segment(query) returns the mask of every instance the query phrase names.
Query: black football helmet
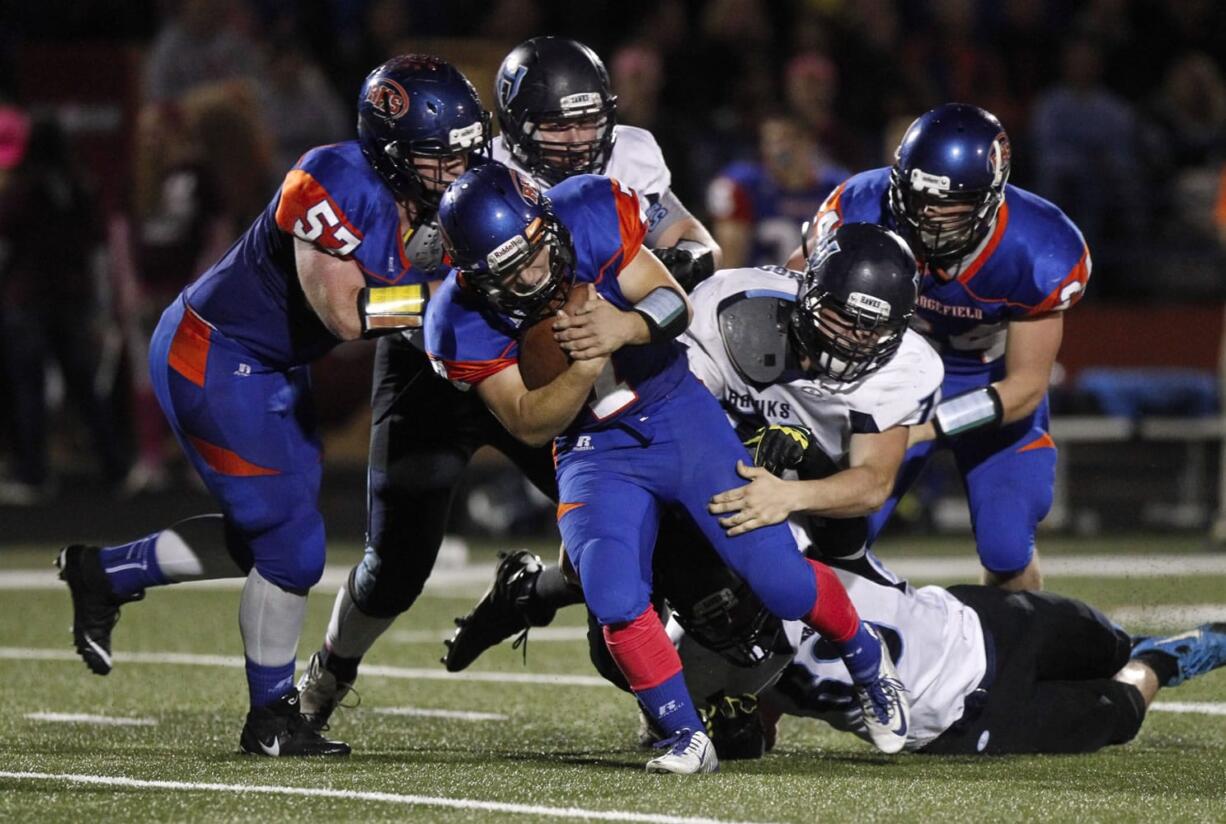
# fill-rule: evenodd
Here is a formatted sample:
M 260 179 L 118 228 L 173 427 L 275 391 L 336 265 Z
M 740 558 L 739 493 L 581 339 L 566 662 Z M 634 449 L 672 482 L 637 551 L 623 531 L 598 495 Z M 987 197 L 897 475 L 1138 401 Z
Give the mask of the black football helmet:
M 490 115 L 482 106 L 475 89 L 461 72 L 445 60 L 429 56 L 407 54 L 393 58 L 373 70 L 364 81 L 359 97 L 357 130 L 361 149 L 369 162 L 399 200 L 436 206 L 448 182 L 442 175 L 425 176 L 414 166 L 414 156 L 441 159 L 462 155 L 467 169 L 474 153 L 488 153 L 490 145 Z
M 617 98 L 612 92 L 607 71 L 600 58 L 587 46 L 569 39 L 553 37 L 535 37 L 524 42 L 509 53 L 501 65 L 495 83 L 495 108 L 504 143 L 514 159 L 535 177 L 551 186 L 572 175 L 584 173 L 603 173 L 613 148 Z M 594 133 L 590 139 L 568 142 L 541 140 L 542 126 L 589 126 Z
M 887 363 L 897 351 L 916 303 L 919 274 L 915 257 L 901 236 L 875 224 L 853 223 L 839 226 L 807 259 L 805 276 L 789 324 L 789 334 L 797 354 L 809 358 L 811 372 L 838 381 L 856 381 Z
M 910 125 L 897 148 L 889 185 L 889 206 L 896 223 L 918 254 L 937 265 L 954 262 L 971 252 L 989 232 L 1004 198 L 1011 165 L 1010 141 L 997 117 L 972 105 L 950 103 L 928 111 Z M 955 216 L 933 215 L 928 207 L 957 206 L 969 207 Z

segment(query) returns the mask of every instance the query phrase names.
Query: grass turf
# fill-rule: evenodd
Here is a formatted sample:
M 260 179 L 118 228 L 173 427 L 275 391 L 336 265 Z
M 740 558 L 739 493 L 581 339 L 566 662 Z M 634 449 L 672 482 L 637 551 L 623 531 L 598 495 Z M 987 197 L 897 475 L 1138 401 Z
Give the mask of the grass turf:
M 148 780 L 334 789 L 587 810 L 604 814 L 704 817 L 728 821 L 905 820 L 956 817 L 963 820 L 1212 821 L 1226 820 L 1226 716 L 1152 712 L 1136 742 L 1089 756 L 950 759 L 879 755 L 857 740 L 803 719 L 783 719 L 779 747 L 762 761 L 726 763 L 720 775 L 689 778 L 647 776 L 641 768 L 648 756 L 633 747 L 636 717 L 631 698 L 609 687 L 367 677 L 358 682 L 363 705 L 340 713 L 331 732 L 355 745 L 355 755 L 344 761 L 280 761 L 240 756 L 236 744 L 246 704 L 236 620 L 237 592 L 181 589 L 150 592 L 146 601 L 128 606 L 115 634 L 117 652 L 179 652 L 230 657 L 234 667 L 124 662 L 106 679 L 90 675 L 79 661 L 0 658 L 7 712 L 0 716 L 0 771 L 117 776 Z M 62 780 L 0 778 L 0 820 L 41 820 L 405 820 L 435 821 L 540 820 L 545 811 L 517 813 L 372 800 L 274 796 L 247 792 L 73 785 Z M 1226 618 L 1226 576 L 1049 579 L 1048 587 L 1104 607 L 1222 602 Z M 6 648 L 69 651 L 67 592 L 32 589 L 0 592 L 0 642 Z M 508 644 L 492 651 L 473 667 L 482 672 L 592 674 L 584 641 L 532 642 L 527 669 Z M 480 588 L 428 592 L 395 628 L 447 634 L 452 617 L 469 609 Z M 369 663 L 440 670 L 441 643 L 398 640 L 390 635 L 372 650 Z M 1220 672 L 1159 696 L 1165 701 L 1226 702 L 1226 674 Z M 25 717 L 40 711 L 154 719 L 154 726 L 113 726 L 37 721 Z M 309 654 L 323 633 L 333 593 L 321 591 L 312 598 L 301 653 Z M 504 714 L 506 721 L 384 715 L 374 710 L 391 706 Z M 49 562 L 49 547 L 0 553 L 0 569 L 24 569 Z M 1046 540 L 1046 554 L 1109 551 L 1111 543 Z M 963 538 L 920 542 L 920 554 L 949 554 L 970 550 Z M 1128 543 L 1154 551 L 1190 551 L 1187 541 L 1145 537 Z M 582 612 L 569 609 L 554 626 L 582 626 Z M 331 559 L 342 564 L 356 557 L 355 548 L 341 548 Z

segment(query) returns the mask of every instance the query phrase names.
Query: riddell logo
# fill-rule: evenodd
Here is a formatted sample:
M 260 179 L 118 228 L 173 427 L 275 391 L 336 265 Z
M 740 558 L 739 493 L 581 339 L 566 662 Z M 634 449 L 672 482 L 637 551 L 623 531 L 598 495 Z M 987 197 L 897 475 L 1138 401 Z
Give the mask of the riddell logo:
M 372 84 L 367 93 L 366 100 L 372 107 L 378 115 L 387 120 L 397 120 L 407 112 L 409 107 L 409 98 L 403 87 L 395 81 L 385 77 Z

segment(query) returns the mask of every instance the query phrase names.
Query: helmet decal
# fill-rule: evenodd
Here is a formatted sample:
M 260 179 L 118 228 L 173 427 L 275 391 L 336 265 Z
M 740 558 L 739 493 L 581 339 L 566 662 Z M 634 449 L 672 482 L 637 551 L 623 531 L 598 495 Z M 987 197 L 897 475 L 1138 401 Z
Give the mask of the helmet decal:
M 1006 133 L 1001 131 L 993 141 L 987 159 L 989 171 L 993 174 L 993 185 L 998 186 L 1002 184 L 1008 175 L 1011 163 L 1011 145 Z
M 393 79 L 384 77 L 371 84 L 366 96 L 366 100 L 371 106 L 374 112 L 386 120 L 392 121 L 401 118 L 409 109 L 409 96 L 403 87 Z

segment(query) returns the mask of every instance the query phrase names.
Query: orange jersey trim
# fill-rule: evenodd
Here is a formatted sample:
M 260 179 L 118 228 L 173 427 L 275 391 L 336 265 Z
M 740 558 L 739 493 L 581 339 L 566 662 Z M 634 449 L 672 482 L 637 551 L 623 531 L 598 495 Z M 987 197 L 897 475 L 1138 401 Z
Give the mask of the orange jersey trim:
M 454 361 L 442 359 L 448 379 L 465 383 L 471 386 L 475 386 L 486 379 L 503 370 L 518 363 L 516 358 L 499 357 L 494 359 L 473 361 Z
M 280 198 L 275 215 L 276 223 L 281 230 L 304 239 L 303 234 L 321 228 L 319 235 L 309 240 L 330 251 L 337 251 L 349 246 L 351 252 L 364 238 L 363 233 L 353 226 L 337 202 L 332 198 L 323 185 L 307 172 L 299 169 L 293 169 L 288 172 L 282 185 Z M 338 225 L 343 226 L 357 242 L 351 244 L 336 237 L 333 229 Z M 335 218 L 335 222 L 325 216 L 312 216 L 311 212 L 325 202 Z
M 242 477 L 270 476 L 281 474 L 279 470 L 263 467 L 250 462 L 228 449 L 215 445 L 195 436 L 187 435 L 188 439 L 210 468 L 222 475 Z
M 1083 247 L 1083 251 L 1079 260 L 1057 287 L 1039 304 L 1030 311 L 1029 315 L 1038 315 L 1051 311 L 1067 300 L 1069 306 L 1077 302 L 1084 293 L 1090 274 L 1089 254 L 1088 247 Z M 1067 288 L 1074 283 L 1080 283 L 1081 288 L 1071 294 L 1066 298 L 1061 298 Z
M 585 502 L 560 502 L 557 507 L 557 513 L 556 518 L 559 522 L 563 516 L 572 511 L 585 505 Z
M 964 285 L 979 272 L 995 251 L 1003 237 L 1009 218 L 1008 202 L 1002 202 L 997 217 L 996 226 L 990 239 L 983 251 L 971 264 L 967 269 L 958 276 L 957 280 Z
M 211 345 L 211 336 L 212 328 L 188 306 L 173 337 L 168 357 L 168 365 L 187 380 L 202 388 L 205 384 L 208 355 Z
M 618 273 L 629 264 L 641 247 L 647 233 L 647 228 L 642 218 L 640 205 L 637 195 L 622 186 L 619 182 L 611 178 L 610 183 L 612 189 L 619 222 L 619 230 L 621 241 L 621 262 L 617 269 Z
M 1050 434 L 1045 432 L 1035 439 L 1017 450 L 1019 454 L 1025 452 L 1045 448 L 1056 448 L 1056 444 Z

